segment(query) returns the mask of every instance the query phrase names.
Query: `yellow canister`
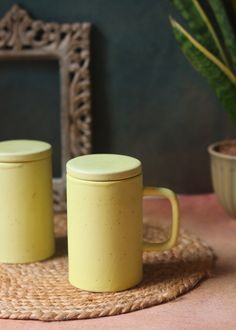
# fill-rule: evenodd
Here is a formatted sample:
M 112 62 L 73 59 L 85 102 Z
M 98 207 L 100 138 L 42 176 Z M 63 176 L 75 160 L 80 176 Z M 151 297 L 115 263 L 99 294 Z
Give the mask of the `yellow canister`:
M 91 155 L 81 156 L 71 160 L 67 164 L 67 195 L 69 278 L 71 284 L 81 289 L 98 292 L 121 291 L 134 286 L 140 282 L 143 274 L 142 257 L 143 250 L 149 251 L 153 250 L 158 251 L 170 248 L 175 244 L 177 238 L 179 225 L 179 211 L 177 199 L 173 192 L 164 188 L 149 188 L 145 191 L 145 195 L 155 195 L 167 197 L 171 201 L 173 217 L 171 237 L 164 243 L 150 243 L 142 241 L 142 204 L 143 188 L 141 164 L 139 160 L 128 156 L 107 154 L 93 154 Z
M 44 142 L 31 140 L 9 140 L 0 142 L 0 262 L 13 263 L 26 263 L 33 262 L 45 259 L 51 256 L 54 252 L 53 213 L 52 190 L 51 148 L 50 144 Z

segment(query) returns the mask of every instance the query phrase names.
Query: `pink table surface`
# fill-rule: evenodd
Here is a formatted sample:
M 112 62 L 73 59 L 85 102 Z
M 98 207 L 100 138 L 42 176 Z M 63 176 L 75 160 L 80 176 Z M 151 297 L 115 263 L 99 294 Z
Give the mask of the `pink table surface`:
M 180 196 L 180 200 L 182 219 L 182 227 L 193 233 L 203 239 L 214 248 L 215 253 L 218 257 L 213 277 L 202 282 L 192 291 L 184 295 L 179 297 L 174 301 L 150 308 L 122 315 L 88 320 L 80 320 L 57 322 L 52 322 L 9 320 L 0 320 L 0 329 L 7 329 L 11 330 L 20 329 L 36 330 L 37 329 L 55 329 L 59 330 L 76 329 L 97 329 L 95 330 L 104 329 L 151 329 L 156 330 L 161 329 L 196 330 L 211 329 L 217 330 L 236 329 L 236 221 L 229 217 L 218 203 L 214 195 L 199 195 L 197 196 Z M 170 216 L 169 208 L 166 201 L 151 198 L 144 201 L 144 211 L 145 217 L 151 218 L 151 221 L 155 222 L 157 217 L 161 221 L 167 221 Z

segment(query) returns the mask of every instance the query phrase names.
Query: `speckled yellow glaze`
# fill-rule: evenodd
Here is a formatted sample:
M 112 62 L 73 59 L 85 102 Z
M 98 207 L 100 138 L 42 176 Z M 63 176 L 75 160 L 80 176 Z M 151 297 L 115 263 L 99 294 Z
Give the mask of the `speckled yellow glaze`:
M 24 141 L 19 140 L 15 141 L 0 142 L 0 262 L 13 263 L 24 263 L 33 262 L 50 257 L 54 252 L 53 218 L 52 201 L 52 185 L 51 162 L 51 146 L 46 143 L 38 141 Z M 24 155 L 26 160 L 24 162 Z
M 140 161 L 131 163 L 135 172 L 139 166 L 139 174 L 132 177 L 125 178 L 125 170 L 129 169 L 129 175 L 132 175 L 132 170 L 130 160 L 123 157 L 119 165 L 119 155 L 106 155 L 111 162 L 103 162 L 100 157 L 106 158 L 106 156 L 95 156 L 89 155 L 87 159 L 71 161 L 67 164 L 67 201 L 68 223 L 69 280 L 72 285 L 85 290 L 97 292 L 120 291 L 134 286 L 141 281 L 143 269 L 142 264 L 142 251 L 158 251 L 169 248 L 175 244 L 178 235 L 179 219 L 178 203 L 175 194 L 167 189 L 149 188 L 145 191 L 145 195 L 155 195 L 168 197 L 172 205 L 173 219 L 172 232 L 168 241 L 161 243 L 147 243 L 142 241 L 142 204 L 143 188 Z M 86 167 L 82 166 L 90 159 L 91 163 L 88 170 L 89 179 L 93 174 L 93 181 L 86 179 Z M 112 176 L 112 160 L 116 162 L 115 181 Z M 99 181 L 94 181 L 96 170 L 98 174 Z M 105 182 L 107 173 L 110 180 Z M 74 166 L 78 166 L 77 171 Z M 122 179 L 118 180 L 120 175 Z

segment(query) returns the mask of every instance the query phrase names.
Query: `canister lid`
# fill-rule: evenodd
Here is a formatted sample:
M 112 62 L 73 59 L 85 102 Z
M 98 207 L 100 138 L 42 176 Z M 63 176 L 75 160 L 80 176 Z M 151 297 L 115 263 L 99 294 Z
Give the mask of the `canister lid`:
M 46 158 L 51 155 L 51 145 L 47 143 L 42 141 L 32 140 L 9 140 L 0 142 L 0 162 L 22 162 L 38 160 Z
M 91 154 L 89 155 L 80 156 L 71 160 L 67 162 L 67 173 L 72 176 L 79 179 L 93 181 L 107 181 L 120 180 L 128 178 L 133 177 L 141 173 L 141 162 L 137 159 L 129 156 L 113 154 Z

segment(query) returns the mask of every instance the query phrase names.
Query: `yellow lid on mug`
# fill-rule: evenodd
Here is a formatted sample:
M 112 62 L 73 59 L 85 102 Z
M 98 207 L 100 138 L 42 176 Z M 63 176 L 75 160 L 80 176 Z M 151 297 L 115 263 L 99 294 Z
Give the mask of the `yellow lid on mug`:
M 137 159 L 129 156 L 113 154 L 91 154 L 77 157 L 67 162 L 67 173 L 72 176 L 79 179 L 91 181 L 109 181 L 120 180 L 130 178 L 141 174 L 142 170 L 141 162 Z
M 8 140 L 0 142 L 0 162 L 20 162 L 33 161 L 43 159 L 49 157 L 51 154 L 51 145 L 47 143 L 42 141 L 32 140 Z

